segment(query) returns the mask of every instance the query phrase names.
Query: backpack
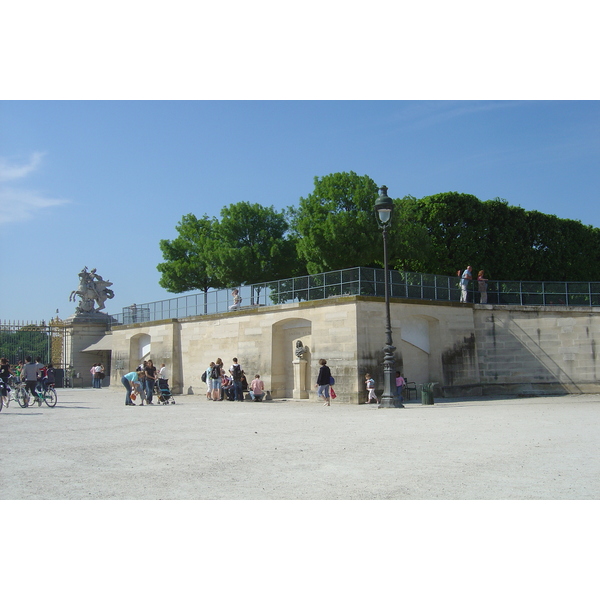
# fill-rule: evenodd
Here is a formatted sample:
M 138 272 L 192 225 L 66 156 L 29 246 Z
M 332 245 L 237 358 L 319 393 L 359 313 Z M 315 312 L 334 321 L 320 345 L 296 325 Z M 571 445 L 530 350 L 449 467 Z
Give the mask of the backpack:
M 231 371 L 233 378 L 234 381 L 240 381 L 241 379 L 241 367 L 239 364 L 235 364 L 234 366 L 233 364 Z
M 207 375 L 206 370 L 202 373 L 201 377 L 201 381 L 205 383 L 207 378 Z
M 48 383 L 55 383 L 55 372 L 54 368 L 48 368 L 47 371 L 46 378 L 47 376 Z
M 211 378 L 214 379 L 220 379 L 221 375 L 221 369 L 219 365 L 215 365 L 212 369 L 211 374 Z

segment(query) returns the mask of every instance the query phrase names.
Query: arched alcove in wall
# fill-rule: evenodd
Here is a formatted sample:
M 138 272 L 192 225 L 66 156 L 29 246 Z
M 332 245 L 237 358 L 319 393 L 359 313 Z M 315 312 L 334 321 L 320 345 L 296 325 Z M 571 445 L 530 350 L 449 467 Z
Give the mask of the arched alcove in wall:
M 431 350 L 439 346 L 439 319 L 427 315 L 413 315 L 402 320 L 401 329 L 401 338 L 404 343 L 402 348 L 404 373 L 410 381 L 415 381 L 420 383 L 433 381 L 440 382 L 440 376 L 437 354 Z
M 130 368 L 134 369 L 150 356 L 151 348 L 151 336 L 147 334 L 139 334 L 134 336 L 130 340 L 130 350 L 129 354 L 130 360 Z
M 284 319 L 273 324 L 272 329 L 271 385 L 271 393 L 273 397 L 282 398 L 293 398 L 294 378 L 293 362 L 296 358 L 294 351 L 297 341 L 301 340 L 307 350 L 304 357 L 308 362 L 306 371 L 309 378 L 310 374 L 310 359 L 312 347 L 312 321 L 305 319 L 294 318 L 290 319 Z M 310 389 L 310 382 L 306 381 L 307 389 Z

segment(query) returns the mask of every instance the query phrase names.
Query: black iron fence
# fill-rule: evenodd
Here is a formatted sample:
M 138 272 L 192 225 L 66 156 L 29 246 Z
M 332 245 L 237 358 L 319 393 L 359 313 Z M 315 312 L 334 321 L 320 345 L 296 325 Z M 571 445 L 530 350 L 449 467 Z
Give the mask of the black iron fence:
M 384 297 L 384 269 L 357 267 L 313 275 L 308 275 L 244 286 L 239 288 L 243 300 L 238 309 L 233 308 L 230 290 L 212 290 L 206 293 L 191 294 L 160 301 L 126 307 L 121 314 L 111 315 L 113 325 L 222 313 L 234 310 L 346 296 Z M 537 282 L 488 280 L 486 292 L 488 304 L 516 305 L 600 306 L 600 282 Z M 389 271 L 391 298 L 400 298 L 454 302 L 461 301 L 460 277 L 396 271 Z M 479 281 L 470 281 L 468 287 L 467 302 L 477 303 L 485 299 L 479 289 Z
M 25 357 L 30 356 L 34 359 L 39 357 L 41 362 L 46 365 L 52 363 L 55 369 L 57 387 L 62 387 L 64 379 L 68 373 L 70 367 L 65 362 L 69 343 L 68 339 L 69 333 L 61 320 L 53 320 L 48 323 L 42 322 L 38 323 L 34 322 L 6 321 L 0 322 L 0 357 L 6 358 L 13 367 L 21 361 L 25 362 Z

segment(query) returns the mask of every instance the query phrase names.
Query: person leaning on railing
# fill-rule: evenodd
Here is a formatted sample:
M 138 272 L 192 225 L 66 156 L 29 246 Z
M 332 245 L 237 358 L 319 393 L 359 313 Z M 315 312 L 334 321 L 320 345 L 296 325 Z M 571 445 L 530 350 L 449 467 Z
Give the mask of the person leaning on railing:
M 488 279 L 484 277 L 484 270 L 480 270 L 478 273 L 478 288 L 480 295 L 480 303 L 487 303 L 487 285 Z

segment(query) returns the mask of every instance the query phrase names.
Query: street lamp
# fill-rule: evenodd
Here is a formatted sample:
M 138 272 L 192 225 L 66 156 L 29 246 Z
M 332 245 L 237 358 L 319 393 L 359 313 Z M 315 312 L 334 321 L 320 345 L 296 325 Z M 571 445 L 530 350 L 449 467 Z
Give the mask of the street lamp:
M 384 389 L 379 408 L 404 408 L 394 393 L 396 389 L 395 382 L 395 362 L 394 351 L 397 349 L 393 346 L 390 313 L 389 288 L 388 257 L 387 256 L 387 229 L 391 223 L 394 206 L 392 199 L 387 194 L 387 187 L 383 185 L 380 189 L 380 194 L 375 204 L 375 208 L 383 235 L 384 259 L 385 297 L 386 319 L 386 344 L 384 347 Z

